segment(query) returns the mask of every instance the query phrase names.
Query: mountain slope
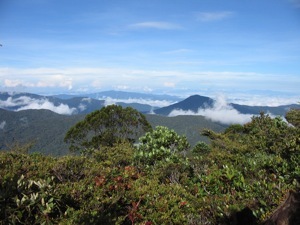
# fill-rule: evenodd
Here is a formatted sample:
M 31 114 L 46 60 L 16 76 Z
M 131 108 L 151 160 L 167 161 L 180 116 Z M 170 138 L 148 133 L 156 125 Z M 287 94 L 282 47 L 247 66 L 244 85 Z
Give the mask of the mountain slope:
M 208 142 L 208 138 L 205 137 L 200 135 L 201 131 L 204 129 L 210 129 L 216 132 L 220 132 L 224 131 L 227 126 L 217 123 L 211 121 L 206 119 L 202 116 L 184 116 L 168 117 L 157 115 L 151 115 L 149 114 L 145 116 L 152 126 L 154 128 L 157 126 L 165 126 L 169 128 L 170 129 L 172 129 L 177 133 L 181 135 L 185 135 L 192 146 L 194 146 L 197 142 L 201 141 Z
M 33 152 L 37 151 L 45 154 L 58 155 L 63 155 L 68 153 L 68 146 L 63 141 L 65 134 L 69 128 L 85 117 L 82 115 L 70 116 L 60 115 L 48 110 L 27 110 L 16 112 L 0 109 L 0 124 L 2 124 L 0 131 L 0 149 L 4 149 L 17 143 L 21 144 L 30 142 L 34 142 Z
M 158 109 L 153 111 L 157 114 L 166 116 L 170 114 L 174 110 L 190 111 L 196 114 L 201 109 L 208 109 L 221 110 L 229 107 L 236 110 L 242 114 L 252 114 L 257 115 L 261 112 L 269 113 L 273 115 L 280 116 L 285 116 L 286 112 L 293 108 L 300 108 L 300 105 L 293 104 L 273 107 L 265 106 L 252 106 L 242 105 L 231 103 L 227 104 L 226 102 L 219 104 L 217 99 L 216 101 L 208 97 L 197 95 L 193 95 L 177 103 L 164 107 Z M 214 106 L 218 105 L 218 107 Z
M 35 144 L 31 151 L 54 155 L 64 155 L 68 153 L 68 146 L 63 140 L 67 131 L 79 121 L 84 119 L 84 115 L 73 115 L 69 116 L 65 115 L 61 115 L 48 110 L 26 110 L 17 112 L 0 109 L 0 150 L 8 149 L 9 146 L 18 143 L 23 144 L 21 143 L 35 142 Z M 208 140 L 200 136 L 200 132 L 204 127 L 216 131 L 220 131 L 224 129 L 224 126 L 212 122 L 201 116 L 186 116 L 168 117 L 156 115 L 146 115 L 147 119 L 153 127 L 160 125 L 173 129 L 179 134 L 186 135 L 191 145 L 193 145 L 201 140 L 206 141 Z
M 197 112 L 199 108 L 211 107 L 212 106 L 214 101 L 211 98 L 198 95 L 192 95 L 184 100 L 166 107 L 163 107 L 153 111 L 157 114 L 162 115 L 169 115 L 172 111 L 176 109 L 180 109 L 185 111 L 190 110 L 196 113 Z

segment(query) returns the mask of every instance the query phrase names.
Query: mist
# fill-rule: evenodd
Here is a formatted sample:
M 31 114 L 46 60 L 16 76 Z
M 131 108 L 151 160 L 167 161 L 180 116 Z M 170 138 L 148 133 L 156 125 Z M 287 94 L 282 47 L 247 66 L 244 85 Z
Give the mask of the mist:
M 7 100 L 2 101 L 1 99 L 0 102 L 0 108 L 17 107 L 19 108 L 14 111 L 18 111 L 32 109 L 43 109 L 50 110 L 54 112 L 59 114 L 70 115 L 76 113 L 77 109 L 75 108 L 71 108 L 67 105 L 65 104 L 61 104 L 57 106 L 56 106 L 46 98 L 38 99 L 34 99 L 26 96 L 22 96 L 20 97 L 15 99 L 11 97 L 7 98 Z
M 221 95 L 219 96 L 218 96 L 214 102 L 213 106 L 209 108 L 199 108 L 197 112 L 192 111 L 190 110 L 186 111 L 179 109 L 181 110 L 174 110 L 167 116 L 189 115 L 200 115 L 214 122 L 217 122 L 228 125 L 233 124 L 244 124 L 251 121 L 253 114 L 243 114 L 238 111 L 228 104 L 225 97 Z
M 176 102 L 173 102 L 165 100 L 160 100 L 144 99 L 140 98 L 140 99 L 135 98 L 123 99 L 116 99 L 109 97 L 108 97 L 104 99 L 105 101 L 105 105 L 112 105 L 118 103 L 116 102 L 121 102 L 129 104 L 132 103 L 136 103 L 150 105 L 154 107 L 163 107 L 168 106 L 175 103 Z
M 0 130 L 3 130 L 6 125 L 6 121 L 2 121 L 0 124 Z

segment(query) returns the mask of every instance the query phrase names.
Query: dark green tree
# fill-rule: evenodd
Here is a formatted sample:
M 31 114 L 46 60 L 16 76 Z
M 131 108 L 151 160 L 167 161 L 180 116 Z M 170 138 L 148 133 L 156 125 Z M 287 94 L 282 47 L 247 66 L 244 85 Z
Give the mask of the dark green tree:
M 100 149 L 101 146 L 112 146 L 118 142 L 127 141 L 133 142 L 141 135 L 145 132 L 152 130 L 151 126 L 143 114 L 132 108 L 131 107 L 123 108 L 120 106 L 115 105 L 111 105 L 98 110 L 93 112 L 87 115 L 84 120 L 79 122 L 74 126 L 70 128 L 65 137 L 65 142 L 70 143 L 70 151 L 76 151 L 80 150 L 83 151 L 91 148 L 96 149 Z
M 296 127 L 300 128 L 300 109 L 293 109 L 288 112 L 287 113 L 285 117 L 289 123 L 290 123 Z

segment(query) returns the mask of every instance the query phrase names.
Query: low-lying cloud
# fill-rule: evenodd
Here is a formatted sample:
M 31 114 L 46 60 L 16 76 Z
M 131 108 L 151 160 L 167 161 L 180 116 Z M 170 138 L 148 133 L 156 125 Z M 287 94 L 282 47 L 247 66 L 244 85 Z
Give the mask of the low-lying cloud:
M 253 115 L 251 114 L 243 114 L 238 111 L 228 104 L 225 99 L 224 96 L 219 96 L 215 101 L 212 107 L 210 108 L 199 108 L 197 112 L 194 112 L 190 110 L 186 111 L 179 109 L 181 110 L 174 110 L 168 115 L 170 116 L 187 115 L 200 115 L 214 122 L 218 122 L 224 124 L 230 125 L 231 124 L 244 124 L 251 121 L 251 119 Z
M 146 99 L 138 98 L 140 99 L 135 98 L 123 99 L 116 99 L 109 97 L 102 99 L 105 100 L 105 106 L 115 104 L 119 102 L 128 103 L 126 104 L 135 103 L 150 105 L 154 107 L 163 107 L 168 106 L 177 102 L 173 102 L 165 100 L 158 100 Z
M 46 98 L 38 99 L 31 98 L 27 96 L 22 96 L 17 98 L 9 97 L 5 100 L 4 101 L 0 100 L 0 108 L 9 108 L 16 107 L 15 111 L 18 111 L 32 109 L 43 109 L 50 110 L 54 112 L 59 114 L 70 115 L 76 113 L 76 108 L 70 108 L 68 105 L 64 104 L 55 105 Z
M 0 130 L 3 130 L 6 125 L 6 121 L 2 121 L 0 124 Z

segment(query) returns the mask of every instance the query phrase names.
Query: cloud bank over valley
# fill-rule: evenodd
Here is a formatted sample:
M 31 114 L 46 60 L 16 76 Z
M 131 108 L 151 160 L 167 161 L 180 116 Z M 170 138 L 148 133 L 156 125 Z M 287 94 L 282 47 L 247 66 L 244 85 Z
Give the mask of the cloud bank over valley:
M 243 114 L 238 111 L 228 104 L 225 97 L 220 95 L 216 99 L 212 107 L 203 108 L 199 108 L 197 112 L 196 112 L 189 110 L 185 111 L 181 109 L 175 110 L 174 110 L 168 115 L 170 116 L 187 115 L 191 115 L 198 116 L 200 115 L 214 122 L 217 122 L 228 125 L 231 124 L 244 124 L 250 121 L 253 114 Z
M 39 99 L 31 98 L 27 96 L 21 96 L 17 98 L 9 97 L 8 96 L 7 100 L 0 100 L 0 108 L 17 108 L 13 111 L 19 111 L 31 109 L 43 109 L 50 110 L 54 112 L 59 114 L 70 115 L 75 113 L 77 109 L 75 108 L 70 108 L 68 105 L 64 104 L 55 105 L 53 102 L 51 102 L 46 98 Z
M 108 97 L 104 98 L 100 98 L 104 100 L 105 100 L 105 105 L 110 105 L 115 104 L 119 102 L 127 103 L 128 104 L 133 103 L 144 104 L 149 105 L 155 107 L 163 107 L 176 103 L 176 102 L 165 100 L 157 100 L 149 99 L 135 98 L 123 99 L 119 99 Z

